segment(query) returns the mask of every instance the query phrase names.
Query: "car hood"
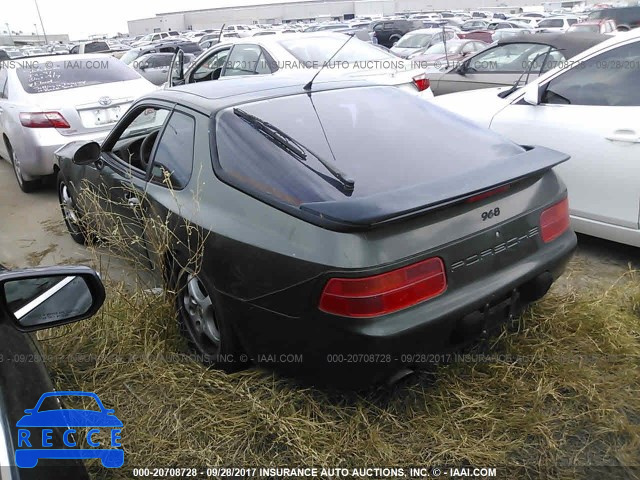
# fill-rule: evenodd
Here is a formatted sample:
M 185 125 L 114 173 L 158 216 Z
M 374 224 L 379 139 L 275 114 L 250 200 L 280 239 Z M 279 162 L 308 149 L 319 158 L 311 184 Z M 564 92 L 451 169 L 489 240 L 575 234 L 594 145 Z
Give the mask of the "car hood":
M 503 91 L 507 90 L 511 87 L 500 87 L 496 88 L 492 88 L 472 90 L 438 96 L 433 99 L 433 103 L 437 105 L 464 117 L 484 127 L 489 127 L 494 116 L 509 104 L 509 100 L 499 97 L 498 94 Z
M 98 411 L 65 409 L 39 412 L 23 416 L 16 424 L 17 427 L 123 427 L 122 422 L 114 415 L 106 414 Z

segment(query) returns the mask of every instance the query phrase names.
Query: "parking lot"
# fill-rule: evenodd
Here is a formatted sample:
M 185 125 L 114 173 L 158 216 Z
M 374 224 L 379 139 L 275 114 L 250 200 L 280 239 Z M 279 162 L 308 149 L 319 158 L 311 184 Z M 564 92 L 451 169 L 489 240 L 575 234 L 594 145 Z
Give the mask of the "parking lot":
M 336 18 L 325 12 L 334 2 L 295 2 L 242 9 L 224 7 L 129 20 L 127 34 L 42 37 L 0 27 L 0 327 L 0 475 L 35 468 L 33 478 L 50 480 L 47 469 L 64 456 L 63 478 L 329 478 L 592 478 L 640 480 L 640 107 L 640 6 L 569 2 L 472 10 L 408 11 L 409 0 L 388 0 L 384 15 L 356 12 L 367 0 L 360 0 Z M 52 429 L 54 449 L 43 429 L 41 449 L 27 442 L 33 426 Z

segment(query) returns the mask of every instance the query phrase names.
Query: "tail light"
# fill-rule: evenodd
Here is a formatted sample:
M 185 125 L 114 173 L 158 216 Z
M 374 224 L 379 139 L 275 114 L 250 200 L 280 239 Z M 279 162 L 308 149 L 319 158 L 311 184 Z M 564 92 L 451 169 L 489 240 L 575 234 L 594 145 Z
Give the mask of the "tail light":
M 566 198 L 547 209 L 541 214 L 540 221 L 542 238 L 545 243 L 549 243 L 557 238 L 569 228 L 570 223 L 568 199 Z
M 30 128 L 70 128 L 70 125 L 60 112 L 21 112 L 19 115 L 20 121 L 23 126 Z
M 427 74 L 421 74 L 414 77 L 413 76 L 413 81 L 419 92 L 420 91 L 421 92 L 428 89 L 430 86 L 430 82 L 426 75 Z
M 320 311 L 340 316 L 365 318 L 380 316 L 401 310 L 438 296 L 446 290 L 447 283 L 443 260 L 437 257 L 433 257 L 415 264 L 375 276 L 360 278 L 333 278 L 328 281 L 322 293 L 319 306 Z

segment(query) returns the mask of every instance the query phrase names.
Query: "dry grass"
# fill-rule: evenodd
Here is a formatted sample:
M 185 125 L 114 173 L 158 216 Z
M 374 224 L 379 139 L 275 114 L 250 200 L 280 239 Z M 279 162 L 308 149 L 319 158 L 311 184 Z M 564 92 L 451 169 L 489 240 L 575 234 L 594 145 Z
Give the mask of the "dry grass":
M 505 333 L 481 356 L 479 349 L 469 358 L 439 367 L 435 373 L 423 373 L 395 387 L 376 387 L 367 392 L 336 392 L 305 387 L 256 368 L 233 376 L 206 369 L 187 356 L 176 328 L 170 303 L 111 284 L 106 304 L 97 318 L 45 334 L 42 342 L 47 353 L 67 356 L 50 365 L 59 389 L 95 391 L 109 407 L 114 408 L 125 426 L 122 435 L 127 468 L 113 472 L 92 464 L 96 476 L 131 477 L 131 466 L 212 465 L 243 466 L 359 466 L 462 465 L 487 466 L 526 465 L 536 475 L 549 466 L 640 465 L 640 287 L 631 282 L 600 294 L 551 295 L 525 315 L 520 333 Z M 618 468 L 614 476 L 619 479 L 635 473 Z
M 122 434 L 127 468 L 107 471 L 97 463 L 89 464 L 96 478 L 130 478 L 132 467 L 173 466 L 309 466 L 330 467 L 467 465 L 479 466 L 527 466 L 529 470 L 501 478 L 544 477 L 552 467 L 550 478 L 594 478 L 588 471 L 574 468 L 593 465 L 619 467 L 597 478 L 632 478 L 640 472 L 640 283 L 632 272 L 605 292 L 589 288 L 559 288 L 523 316 L 519 333 L 504 332 L 499 338 L 432 372 L 423 372 L 393 387 L 373 387 L 367 392 L 333 391 L 309 387 L 258 369 L 231 375 L 205 368 L 188 356 L 178 332 L 170 301 L 121 284 L 108 283 L 108 300 L 96 318 L 41 335 L 46 353 L 59 358 L 49 366 L 59 389 L 95 391 L 125 424 Z M 110 251 L 130 258 L 127 247 L 141 239 L 127 237 L 119 217 L 92 229 Z M 145 219 L 145 232 L 157 240 L 153 251 L 160 256 L 174 240 L 166 219 Z M 202 239 L 196 230 L 187 241 L 201 246 Z M 633 471 L 619 466 L 637 466 Z

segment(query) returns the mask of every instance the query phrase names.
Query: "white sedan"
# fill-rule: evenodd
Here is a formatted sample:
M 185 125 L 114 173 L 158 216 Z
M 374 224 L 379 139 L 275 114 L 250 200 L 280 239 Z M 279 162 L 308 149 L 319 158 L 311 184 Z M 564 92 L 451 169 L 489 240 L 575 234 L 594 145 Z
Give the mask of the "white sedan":
M 238 76 L 275 75 L 289 74 L 293 71 L 308 73 L 309 81 L 321 70 L 322 79 L 333 78 L 343 80 L 347 78 L 367 79 L 379 84 L 395 86 L 406 92 L 428 100 L 434 97 L 424 70 L 415 67 L 412 62 L 393 55 L 371 44 L 341 33 L 323 32 L 250 37 L 217 44 L 200 55 L 185 72 L 181 72 L 179 67 L 174 68 L 170 81 L 171 85 L 209 81 L 221 81 Z
M 541 145 L 571 154 L 571 160 L 555 168 L 567 185 L 574 229 L 579 232 L 635 246 L 640 245 L 640 29 L 618 35 L 570 59 L 563 67 L 555 69 L 524 87 L 516 89 L 501 88 L 470 91 L 436 97 L 434 102 L 504 135 L 522 145 Z

